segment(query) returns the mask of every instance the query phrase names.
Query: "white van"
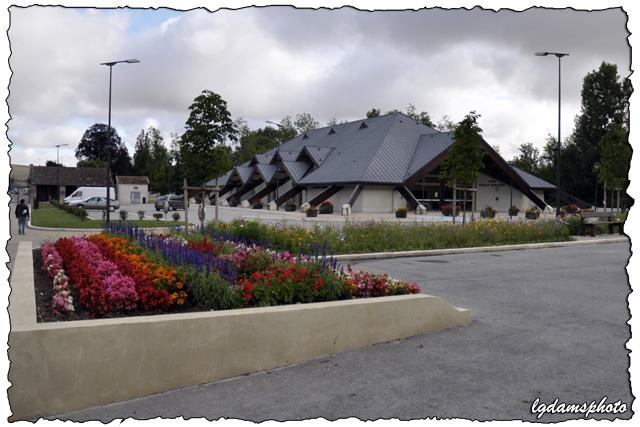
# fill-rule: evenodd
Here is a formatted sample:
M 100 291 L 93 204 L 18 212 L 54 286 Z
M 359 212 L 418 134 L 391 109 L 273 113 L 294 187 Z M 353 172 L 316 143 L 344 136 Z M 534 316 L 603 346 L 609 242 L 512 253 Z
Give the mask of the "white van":
M 105 197 L 106 195 L 107 187 L 106 186 L 102 187 L 79 187 L 72 193 L 69 196 L 65 197 L 64 202 L 68 203 L 72 201 L 87 199 L 85 198 L 96 196 Z M 110 186 L 109 191 L 110 198 L 113 200 L 115 199 L 115 195 L 114 188 Z

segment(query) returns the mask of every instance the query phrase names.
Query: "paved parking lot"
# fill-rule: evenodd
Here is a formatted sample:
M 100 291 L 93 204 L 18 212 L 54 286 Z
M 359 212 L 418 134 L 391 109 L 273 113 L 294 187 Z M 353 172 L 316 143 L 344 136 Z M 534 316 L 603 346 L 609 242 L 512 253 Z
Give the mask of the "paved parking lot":
M 424 292 L 444 297 L 453 304 L 471 309 L 476 314 L 474 323 L 466 327 L 374 346 L 268 372 L 245 376 L 63 415 L 60 419 L 110 421 L 117 418 L 192 417 L 245 419 L 258 422 L 265 420 L 295 420 L 322 417 L 331 420 L 350 417 L 363 419 L 450 417 L 484 420 L 536 420 L 530 409 L 537 398 L 542 403 L 597 403 L 605 397 L 608 404 L 618 401 L 629 409 L 626 413 L 614 415 L 594 415 L 590 418 L 630 418 L 632 400 L 629 376 L 629 353 L 625 346 L 630 334 L 627 298 L 630 290 L 625 269 L 630 253 L 628 242 L 531 250 L 380 260 L 356 263 L 355 267 L 372 271 L 388 272 L 395 277 L 419 282 Z M 581 415 L 544 414 L 539 421 L 546 422 L 585 417 Z

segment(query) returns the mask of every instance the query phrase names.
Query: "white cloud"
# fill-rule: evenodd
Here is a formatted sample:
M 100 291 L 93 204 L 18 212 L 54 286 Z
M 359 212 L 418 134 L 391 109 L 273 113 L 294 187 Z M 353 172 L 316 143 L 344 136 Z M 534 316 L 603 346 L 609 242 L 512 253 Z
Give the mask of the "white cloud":
M 563 135 L 569 135 L 579 109 L 582 78 L 605 61 L 617 63 L 622 76 L 630 69 L 625 15 L 618 9 L 597 12 L 533 9 L 523 12 L 423 10 L 416 12 L 361 12 L 348 8 L 331 11 L 297 10 L 291 7 L 252 8 L 211 13 L 199 9 L 187 12 L 80 9 L 35 6 L 27 8 L 12 8 L 9 35 L 12 51 L 10 62 L 13 71 L 8 102 L 13 119 L 9 125 L 15 162 L 27 161 L 26 148 L 49 157 L 51 146 L 60 143 L 77 144 L 82 133 L 94 122 L 107 122 L 108 68 L 99 64 L 108 60 L 139 58 L 140 64 L 119 64 L 113 68 L 112 123 L 132 152 L 138 132 L 151 125 L 160 129 L 168 144 L 171 133 L 181 133 L 188 114 L 188 106 L 204 88 L 221 94 L 234 117 L 242 116 L 252 124 L 309 111 L 321 124 L 332 118 L 346 120 L 362 118 L 370 108 L 403 109 L 411 103 L 437 121 L 445 114 L 458 121 L 471 110 L 478 111 L 489 144 L 503 146 L 502 153 L 509 158 L 521 143 L 531 142 L 541 147 L 548 133 L 556 134 L 557 64 L 554 57 L 539 58 L 532 55 L 539 50 L 566 50 L 572 55 L 563 59 Z

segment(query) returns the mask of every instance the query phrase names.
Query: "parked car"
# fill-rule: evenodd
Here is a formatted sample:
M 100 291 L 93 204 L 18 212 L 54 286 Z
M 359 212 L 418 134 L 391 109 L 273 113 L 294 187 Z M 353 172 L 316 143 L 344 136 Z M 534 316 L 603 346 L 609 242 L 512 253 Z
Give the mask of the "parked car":
M 184 196 L 185 195 L 170 195 L 168 197 L 169 210 L 185 209 Z
M 164 210 L 165 201 L 169 202 L 168 203 L 168 209 L 171 210 L 184 209 L 185 206 L 184 201 L 184 195 L 169 194 L 171 195 L 165 195 L 157 197 L 154 204 L 156 211 Z
M 84 208 L 86 210 L 101 210 L 106 209 L 106 197 L 93 196 L 80 200 L 75 200 L 68 203 L 68 205 L 73 206 Z M 110 211 L 114 211 L 119 208 L 119 200 L 110 199 Z
M 156 197 L 154 204 L 156 211 L 160 211 L 164 209 L 164 204 L 165 200 L 170 196 L 167 195 L 163 195 Z

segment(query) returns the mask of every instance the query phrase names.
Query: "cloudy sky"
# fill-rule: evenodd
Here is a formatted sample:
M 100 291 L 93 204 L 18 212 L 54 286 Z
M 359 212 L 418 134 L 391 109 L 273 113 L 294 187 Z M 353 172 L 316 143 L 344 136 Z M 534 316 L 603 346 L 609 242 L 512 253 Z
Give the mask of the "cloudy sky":
M 34 6 L 9 8 L 10 67 L 8 136 L 12 144 L 11 159 L 14 164 L 41 164 L 56 158 L 56 144 L 69 144 L 60 148 L 60 161 L 67 166 L 75 165 L 74 151 L 85 130 L 96 122 L 107 123 L 108 69 L 101 62 L 131 58 L 140 59 L 140 64 L 120 64 L 113 68 L 112 123 L 133 154 L 135 139 L 142 129 L 155 125 L 169 143 L 171 133 L 182 134 L 191 101 L 205 88 L 221 94 L 234 118 L 243 117 L 251 128 L 264 127 L 267 120 L 278 121 L 284 116 L 307 112 L 323 125 L 333 117 L 339 121 L 361 119 L 370 108 L 405 110 L 410 103 L 429 113 L 435 123 L 446 115 L 456 122 L 473 109 L 481 114 L 480 123 L 486 140 L 510 160 L 518 151 L 519 144 L 530 142 L 541 148 L 548 134 L 557 135 L 557 58 L 533 56 L 536 51 L 569 52 L 562 62 L 562 138 L 572 133 L 575 116 L 579 113 L 582 79 L 604 61 L 617 64 L 620 76 L 631 74 L 626 13 L 620 7 L 591 12 L 566 9 L 530 9 L 522 12 L 481 10 L 360 11 L 350 7 L 333 10 L 314 10 L 280 6 L 211 12 L 201 9 L 186 11 L 167 9 L 108 9 Z M 379 9 L 398 3 L 378 2 Z M 174 6 L 180 3 L 165 1 L 158 5 Z

